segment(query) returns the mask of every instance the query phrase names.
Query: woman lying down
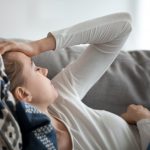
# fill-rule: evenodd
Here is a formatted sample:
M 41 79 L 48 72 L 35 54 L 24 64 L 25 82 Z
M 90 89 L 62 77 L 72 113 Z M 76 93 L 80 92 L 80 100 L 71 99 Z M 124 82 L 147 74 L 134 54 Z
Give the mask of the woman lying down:
M 66 150 L 132 150 L 143 150 L 147 149 L 150 141 L 150 115 L 150 111 L 142 106 L 133 104 L 128 107 L 126 111 L 121 117 L 109 112 L 102 110 L 95 110 L 88 107 L 82 102 L 82 99 L 88 91 L 99 79 L 113 62 L 129 35 L 131 30 L 131 19 L 128 13 L 117 13 L 106 16 L 81 23 L 58 31 L 50 32 L 46 38 L 28 43 L 19 42 L 4 40 L 0 42 L 0 52 L 3 56 L 6 71 L 11 83 L 10 89 L 16 100 L 20 100 L 34 106 L 43 113 L 49 117 L 55 130 L 57 141 L 57 146 L 53 149 Z M 70 64 L 53 78 L 51 81 L 47 78 L 48 70 L 37 66 L 34 63 L 31 59 L 31 57 L 48 50 L 56 50 L 81 44 L 86 44 L 89 43 L 84 52 L 75 62 Z M 132 128 L 129 124 L 137 124 L 136 128 Z

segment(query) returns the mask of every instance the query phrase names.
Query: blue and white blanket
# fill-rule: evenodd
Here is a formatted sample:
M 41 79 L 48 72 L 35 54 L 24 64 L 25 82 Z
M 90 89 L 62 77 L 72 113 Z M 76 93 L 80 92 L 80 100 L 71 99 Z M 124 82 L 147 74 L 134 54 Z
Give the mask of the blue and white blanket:
M 35 150 L 33 149 L 40 150 L 56 150 L 57 148 L 57 143 L 56 134 L 54 129 L 49 118 L 44 114 L 39 111 L 38 109 L 27 103 L 26 103 L 19 101 L 16 103 L 12 95 L 9 91 L 9 81 L 4 71 L 4 67 L 3 62 L 1 55 L 0 56 L 0 149 L 5 150 Z

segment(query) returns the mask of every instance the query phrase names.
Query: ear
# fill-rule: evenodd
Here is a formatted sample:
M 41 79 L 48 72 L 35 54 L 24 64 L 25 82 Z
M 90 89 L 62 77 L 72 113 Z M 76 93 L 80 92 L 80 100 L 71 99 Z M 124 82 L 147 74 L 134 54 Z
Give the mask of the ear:
M 32 100 L 32 95 L 31 94 L 26 88 L 22 87 L 17 87 L 14 92 L 15 97 L 19 100 L 24 101 L 30 103 Z

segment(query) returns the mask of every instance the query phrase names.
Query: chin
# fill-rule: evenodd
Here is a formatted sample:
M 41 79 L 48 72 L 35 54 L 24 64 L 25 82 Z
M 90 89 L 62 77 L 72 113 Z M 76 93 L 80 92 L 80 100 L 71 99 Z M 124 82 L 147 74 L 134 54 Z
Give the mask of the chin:
M 56 103 L 54 102 L 56 101 L 58 97 L 58 93 L 56 89 L 53 95 L 53 98 L 52 103 Z
M 55 95 L 55 99 L 57 99 L 59 94 L 58 95 L 58 91 L 54 88 Z
M 59 94 L 58 93 L 56 90 L 55 94 L 56 92 L 54 101 L 56 101 L 56 99 L 57 99 Z

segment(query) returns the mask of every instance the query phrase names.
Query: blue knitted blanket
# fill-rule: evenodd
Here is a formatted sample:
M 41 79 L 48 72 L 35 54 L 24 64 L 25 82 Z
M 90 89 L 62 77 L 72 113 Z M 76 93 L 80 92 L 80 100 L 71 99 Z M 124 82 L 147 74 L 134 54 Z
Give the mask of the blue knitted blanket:
M 40 150 L 57 150 L 57 144 L 56 133 L 51 123 L 51 120 L 46 115 L 42 113 L 35 107 L 27 103 L 19 101 L 17 103 L 14 99 L 10 91 L 9 90 L 9 81 L 4 71 L 4 67 L 3 62 L 1 55 L 0 56 L 0 149 L 5 150 L 35 150 L 33 149 Z

